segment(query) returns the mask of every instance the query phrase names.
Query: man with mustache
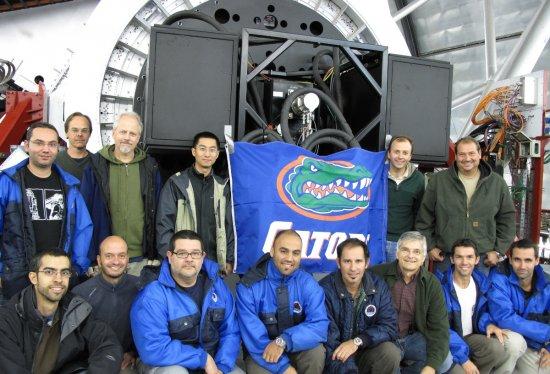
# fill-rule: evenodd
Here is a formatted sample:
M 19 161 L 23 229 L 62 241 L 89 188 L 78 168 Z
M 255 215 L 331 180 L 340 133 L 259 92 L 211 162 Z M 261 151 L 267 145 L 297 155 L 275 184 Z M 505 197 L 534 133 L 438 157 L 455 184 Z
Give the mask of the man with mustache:
M 58 153 L 59 139 L 57 129 L 49 123 L 35 123 L 28 128 L 24 147 L 29 157 L 18 164 L 0 172 L 0 271 L 3 296 L 8 299 L 28 285 L 28 261 L 43 248 L 61 248 L 72 255 L 74 269 L 81 275 L 87 270 L 90 262 L 87 256 L 89 243 L 92 232 L 92 223 L 85 204 L 78 188 L 79 181 L 54 163 Z
M 321 374 L 324 368 L 325 350 L 323 344 L 327 339 L 328 320 L 324 300 L 324 292 L 312 276 L 299 268 L 302 250 L 302 239 L 295 230 L 283 230 L 276 234 L 271 251 L 263 256 L 258 261 L 245 275 L 237 286 L 237 302 L 238 318 L 242 337 L 248 356 L 245 360 L 246 372 L 250 374 L 280 373 L 289 374 Z
M 98 252 L 99 245 L 107 236 L 114 235 L 122 237 L 128 245 L 129 264 L 128 274 L 139 275 L 143 267 L 148 264 L 154 264 L 158 254 L 155 245 L 155 225 L 156 209 L 161 186 L 160 175 L 156 161 L 137 146 L 142 132 L 142 124 L 138 113 L 127 112 L 118 116 L 114 124 L 112 134 L 115 144 L 106 146 L 97 153 L 91 156 L 91 164 L 85 171 L 82 181 L 81 190 L 91 215 L 95 227 L 90 247 L 89 258 L 94 261 Z
M 133 374 L 136 361 L 136 353 L 131 332 L 129 317 L 131 306 L 140 288 L 139 278 L 126 273 L 128 262 L 128 249 L 124 240 L 117 236 L 109 236 L 101 243 L 97 260 L 100 273 L 96 276 L 77 286 L 71 292 L 80 296 L 93 306 L 92 316 L 108 324 L 114 331 L 123 349 L 123 360 L 121 366 L 121 374 Z
M 40 374 L 81 372 L 86 369 L 88 373 L 118 373 L 122 356 L 121 348 L 114 333 L 106 324 L 91 317 L 92 307 L 83 299 L 67 291 L 71 274 L 71 262 L 69 257 L 63 250 L 43 250 L 32 259 L 28 276 L 32 284 L 13 297 L 5 307 L 0 308 L 0 367 L 4 373 L 36 373 Z

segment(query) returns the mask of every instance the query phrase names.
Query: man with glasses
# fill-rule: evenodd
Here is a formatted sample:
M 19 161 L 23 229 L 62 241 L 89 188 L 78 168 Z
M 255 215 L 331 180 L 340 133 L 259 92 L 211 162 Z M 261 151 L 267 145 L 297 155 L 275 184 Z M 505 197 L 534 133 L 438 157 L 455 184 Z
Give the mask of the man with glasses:
M 114 333 L 106 324 L 91 317 L 91 306 L 80 297 L 68 292 L 69 279 L 71 275 L 71 263 L 69 257 L 63 250 L 44 250 L 34 256 L 31 262 L 28 277 L 32 284 L 14 296 L 6 306 L 0 309 L 0 367 L 3 373 L 90 373 L 118 373 L 122 356 L 121 348 Z
M 165 256 L 170 238 L 174 232 L 185 229 L 196 231 L 203 240 L 205 245 L 206 257 L 217 262 L 221 273 L 226 274 L 232 273 L 234 261 L 234 241 L 230 192 L 227 181 L 214 174 L 212 168 L 219 155 L 220 142 L 217 136 L 209 132 L 202 132 L 195 135 L 192 148 L 192 154 L 195 160 L 192 166 L 171 176 L 162 189 L 157 214 L 157 247 L 160 254 Z
M 130 374 L 135 373 L 134 368 L 136 361 L 136 354 L 130 327 L 129 315 L 131 306 L 140 288 L 140 278 L 126 273 L 128 262 L 128 249 L 126 243 L 120 236 L 109 236 L 101 243 L 97 260 L 100 274 L 77 286 L 71 291 L 75 294 L 79 295 L 93 306 L 92 316 L 106 323 L 113 329 L 123 349 L 123 358 L 120 374 Z
M 128 245 L 129 266 L 128 273 L 139 276 L 144 265 L 154 265 L 158 254 L 155 245 L 155 220 L 157 203 L 161 185 L 160 175 L 156 161 L 137 146 L 143 129 L 139 114 L 126 112 L 119 115 L 113 125 L 112 136 L 115 144 L 105 146 L 97 153 L 91 156 L 91 164 L 84 172 L 81 189 L 92 218 L 94 229 L 89 256 L 93 262 L 96 258 L 101 241 L 112 234 L 122 237 Z
M 0 172 L 0 268 L 3 296 L 7 299 L 28 285 L 28 260 L 45 248 L 61 248 L 72 256 L 74 269 L 82 275 L 88 268 L 90 262 L 88 258 L 88 247 L 92 231 L 92 224 L 84 201 L 78 189 L 78 180 L 53 163 L 58 153 L 58 132 L 52 125 L 45 123 L 35 123 L 27 130 L 24 148 L 30 157 L 18 164 Z
M 90 164 L 90 154 L 86 147 L 92 132 L 92 126 L 90 118 L 86 115 L 79 112 L 75 112 L 68 116 L 65 122 L 64 127 L 67 139 L 69 144 L 66 150 L 60 151 L 56 159 L 57 164 L 80 180 L 82 180 L 83 171 Z
M 410 231 L 402 234 L 398 241 L 397 248 L 397 261 L 376 266 L 371 269 L 374 273 L 384 278 L 390 289 L 394 306 L 397 312 L 397 320 L 398 336 L 397 343 L 401 348 L 405 366 L 401 373 L 417 373 L 426 374 L 439 372 L 444 374 L 452 365 L 452 356 L 449 351 L 449 325 L 443 291 L 437 278 L 423 267 L 427 252 L 426 238 L 418 232 Z
M 131 323 L 134 339 L 141 361 L 141 373 L 160 373 L 183 374 L 205 371 L 206 374 L 243 373 L 235 364 L 240 348 L 240 337 L 235 311 L 234 301 L 230 291 L 218 274 L 218 268 L 215 262 L 206 259 L 202 240 L 198 234 L 189 230 L 182 230 L 172 235 L 166 256 L 162 263 L 159 278 L 150 284 L 138 295 L 131 309 Z

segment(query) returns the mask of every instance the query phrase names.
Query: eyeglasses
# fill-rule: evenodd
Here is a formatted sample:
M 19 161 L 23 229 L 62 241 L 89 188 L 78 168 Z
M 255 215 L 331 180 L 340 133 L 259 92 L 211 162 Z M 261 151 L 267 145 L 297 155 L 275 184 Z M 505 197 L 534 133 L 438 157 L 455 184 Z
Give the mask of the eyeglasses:
M 190 255 L 192 259 L 199 259 L 202 257 L 203 253 L 202 251 L 195 251 L 189 252 L 185 251 L 181 251 L 179 252 L 171 252 L 179 259 L 187 259 Z
M 33 144 L 38 147 L 43 148 L 41 147 L 46 147 L 54 149 L 58 148 L 59 144 L 58 142 L 51 142 L 47 143 L 43 141 L 39 140 L 32 140 L 34 141 L 29 141 Z
M 49 268 L 45 268 L 47 269 L 37 271 L 43 273 L 48 277 L 53 278 L 59 275 L 63 278 L 70 278 L 72 274 L 72 272 L 71 271 L 67 269 L 59 270 Z
M 402 248 L 398 250 L 401 252 L 410 255 L 418 256 L 423 255 L 423 251 L 416 249 Z
M 201 153 L 205 153 L 216 154 L 219 152 L 218 148 L 213 147 L 209 148 L 207 148 L 203 146 L 199 146 L 195 148 Z

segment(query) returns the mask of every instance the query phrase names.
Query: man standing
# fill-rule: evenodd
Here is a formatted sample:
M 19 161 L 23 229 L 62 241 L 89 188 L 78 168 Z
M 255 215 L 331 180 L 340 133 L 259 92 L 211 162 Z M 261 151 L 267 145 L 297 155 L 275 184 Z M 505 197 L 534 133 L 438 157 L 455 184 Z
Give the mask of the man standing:
M 85 170 L 82 182 L 81 190 L 94 222 L 94 231 L 90 248 L 90 259 L 95 260 L 100 242 L 108 236 L 113 235 L 122 237 L 128 245 L 129 266 L 128 273 L 138 276 L 145 264 L 152 264 L 158 255 L 155 246 L 155 220 L 157 203 L 161 184 L 157 162 L 137 146 L 142 132 L 142 124 L 138 114 L 131 112 L 120 114 L 113 126 L 114 145 L 106 146 L 97 153 L 91 156 L 91 165 Z
M 515 362 L 515 370 L 521 374 L 539 373 L 550 374 L 550 282 L 539 264 L 538 247 L 528 240 L 524 239 L 512 243 L 508 260 L 500 264 L 498 269 L 491 270 L 491 287 L 489 293 L 489 308 L 492 318 L 499 327 L 507 330 L 508 337 L 505 342 L 505 347 L 513 358 L 511 364 L 506 368 L 507 372 L 513 372 Z
M 402 369 L 402 373 L 420 373 L 425 374 L 439 372 L 445 372 L 452 366 L 452 358 L 449 354 L 449 327 L 443 291 L 437 278 L 423 267 L 427 249 L 426 240 L 424 236 L 418 232 L 404 232 L 398 241 L 397 260 L 393 262 L 372 267 L 373 272 L 384 278 L 391 291 L 393 304 L 397 312 L 397 321 L 399 338 L 397 342 L 402 351 L 402 356 L 408 366 Z
M 475 267 L 479 261 L 479 255 L 476 244 L 471 239 L 462 239 L 455 242 L 451 249 L 451 261 L 453 265 L 444 274 L 438 273 L 444 290 L 450 327 L 450 349 L 453 356 L 453 361 L 458 365 L 453 369 L 453 373 L 466 373 L 470 374 L 495 372 L 500 373 L 509 356 L 503 345 L 507 333 L 495 326 L 489 314 L 487 295 L 489 283 L 485 275 Z M 490 338 L 493 334 L 497 338 Z
M 449 256 L 452 243 L 461 238 L 470 238 L 476 242 L 481 256 L 479 266 L 485 265 L 484 273 L 488 273 L 488 268 L 496 265 L 498 261 L 498 254 L 504 254 L 515 236 L 515 209 L 507 185 L 501 176 L 492 171 L 489 165 L 481 159 L 480 145 L 471 136 L 458 140 L 455 145 L 456 159 L 453 165 L 446 170 L 435 174 L 430 178 L 416 221 L 416 228 L 424 234 L 428 240 L 429 256 L 432 261 L 436 262 L 439 270 L 444 271 L 450 265 Z
M 385 282 L 378 276 L 366 271 L 370 258 L 367 244 L 358 239 L 347 239 L 337 246 L 337 263 L 339 270 L 334 272 L 323 278 L 320 284 L 325 292 L 325 302 L 330 323 L 326 347 L 327 351 L 325 369 L 325 373 L 393 373 L 399 370 L 401 355 L 399 348 L 390 341 L 397 339 L 397 317 L 391 299 L 391 294 Z
M 322 344 L 327 340 L 328 321 L 324 301 L 324 292 L 312 276 L 299 268 L 302 250 L 301 237 L 293 230 L 283 230 L 276 234 L 271 251 L 260 258 L 253 268 L 248 271 L 237 286 L 237 307 L 239 324 L 244 344 L 249 355 L 245 360 L 247 373 L 252 374 L 277 373 L 291 374 L 296 373 L 321 374 L 323 370 L 325 359 L 325 349 Z
M 28 276 L 32 284 L 12 298 L 8 305 L 0 309 L 0 366 L 5 373 L 53 373 L 62 372 L 71 373 L 86 370 L 90 373 L 115 373 L 119 371 L 122 355 L 121 348 L 112 330 L 104 323 L 90 317 L 92 307 L 80 297 L 67 292 L 71 274 L 69 257 L 64 251 L 51 250 L 39 253 L 32 260 Z
M 134 373 L 133 369 L 136 359 L 136 354 L 131 332 L 129 317 L 132 303 L 139 290 L 139 278 L 126 273 L 128 262 L 128 251 L 126 243 L 120 236 L 108 236 L 101 244 L 97 258 L 100 274 L 75 287 L 72 292 L 86 300 L 92 307 L 92 316 L 110 326 L 115 333 L 124 351 L 121 367 L 121 373 L 127 374 Z
M 417 213 L 421 203 L 425 187 L 425 181 L 424 177 L 411 162 L 413 147 L 412 139 L 405 136 L 396 136 L 391 139 L 388 148 L 387 155 L 390 165 L 388 176 L 388 222 L 386 248 L 386 262 L 390 262 L 396 260 L 397 241 L 402 233 L 413 230 Z
M 78 189 L 78 180 L 54 164 L 58 149 L 58 132 L 52 125 L 45 123 L 38 123 L 30 126 L 27 132 L 24 146 L 29 158 L 12 167 L 0 172 L 0 238 L 1 242 L 0 269 L 2 276 L 2 288 L 4 297 L 9 298 L 29 285 L 28 275 L 30 259 L 37 253 L 45 249 L 61 248 L 72 255 L 74 268 L 79 274 L 83 274 L 88 268 L 90 262 L 87 257 L 89 241 L 92 233 L 92 224 L 86 206 Z
M 240 346 L 240 336 L 235 314 L 234 301 L 230 291 L 218 274 L 217 264 L 205 258 L 202 240 L 194 231 L 183 230 L 174 234 L 170 241 L 167 255 L 162 264 L 158 280 L 151 283 L 139 294 L 131 309 L 131 321 L 134 340 L 143 364 L 142 373 L 177 373 L 181 374 L 203 370 L 208 374 L 243 373 L 235 364 Z
M 194 136 L 192 152 L 195 161 L 192 166 L 171 176 L 162 189 L 157 215 L 157 247 L 160 254 L 165 256 L 170 238 L 174 232 L 185 229 L 196 231 L 204 241 L 207 258 L 217 262 L 222 273 L 227 274 L 232 273 L 234 261 L 234 241 L 230 192 L 227 181 L 214 174 L 212 168 L 219 155 L 220 142 L 217 136 L 209 132 L 202 132 Z
M 67 139 L 69 144 L 67 150 L 59 152 L 56 163 L 69 173 L 81 180 L 84 171 L 90 162 L 90 154 L 86 147 L 92 131 L 92 125 L 89 117 L 79 112 L 75 112 L 68 116 L 65 122 L 64 127 Z

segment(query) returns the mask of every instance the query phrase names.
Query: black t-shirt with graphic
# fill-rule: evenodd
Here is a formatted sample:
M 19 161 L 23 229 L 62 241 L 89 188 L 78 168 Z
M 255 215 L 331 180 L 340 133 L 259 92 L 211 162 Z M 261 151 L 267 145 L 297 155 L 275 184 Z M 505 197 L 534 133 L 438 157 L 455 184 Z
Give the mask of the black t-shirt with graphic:
M 46 178 L 41 178 L 36 176 L 25 167 L 24 180 L 25 184 L 27 201 L 33 225 L 37 252 L 47 249 L 58 248 L 60 244 L 61 233 L 65 211 L 65 199 L 60 178 L 58 174 L 53 170 L 50 176 Z

